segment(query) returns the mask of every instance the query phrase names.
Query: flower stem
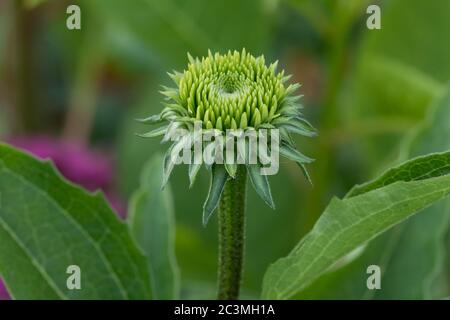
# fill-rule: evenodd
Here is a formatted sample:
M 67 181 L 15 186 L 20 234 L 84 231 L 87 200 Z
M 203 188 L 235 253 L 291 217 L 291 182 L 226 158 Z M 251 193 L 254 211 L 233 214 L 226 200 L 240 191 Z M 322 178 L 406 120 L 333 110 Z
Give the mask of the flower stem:
M 246 183 L 247 177 L 245 165 L 239 165 L 237 170 L 235 179 L 230 179 L 225 186 L 221 198 L 219 208 L 219 256 L 218 285 L 218 299 L 223 300 L 234 300 L 238 299 L 241 280 L 241 276 L 243 263 L 245 220 Z

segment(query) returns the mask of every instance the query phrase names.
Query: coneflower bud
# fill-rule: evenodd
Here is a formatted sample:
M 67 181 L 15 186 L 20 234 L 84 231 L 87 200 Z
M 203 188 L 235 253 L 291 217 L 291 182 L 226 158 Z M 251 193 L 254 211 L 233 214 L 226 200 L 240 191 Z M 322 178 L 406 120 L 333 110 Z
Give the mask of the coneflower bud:
M 316 131 L 302 116 L 299 100 L 301 96 L 293 94 L 301 85 L 286 83 L 291 76 L 285 76 L 283 71 L 277 72 L 277 62 L 266 65 L 264 56 L 254 57 L 243 49 L 242 52 L 230 51 L 224 55 L 209 52 L 207 56 L 200 59 L 188 55 L 189 63 L 186 70 L 181 73 L 176 71 L 169 75 L 175 83 L 175 88 L 163 87 L 162 93 L 166 98 L 165 107 L 160 114 L 139 120 L 148 124 L 165 123 L 161 127 L 140 136 L 145 137 L 165 136 L 164 141 L 167 141 L 172 130 L 182 128 L 192 133 L 195 123 L 201 123 L 201 127 L 206 130 L 216 130 L 223 132 L 234 129 L 279 130 L 279 146 L 277 150 L 281 155 L 298 163 L 309 180 L 304 164 L 314 161 L 298 151 L 291 137 L 291 133 L 312 137 Z M 252 182 L 257 192 L 270 206 L 274 207 L 270 193 L 267 177 L 260 177 L 258 168 L 263 165 L 258 162 L 256 166 L 245 163 Z M 222 188 L 228 178 L 235 179 L 237 164 L 224 164 L 220 163 L 213 170 L 212 188 Z M 181 139 L 173 144 L 166 155 L 166 160 L 170 158 L 172 152 L 181 150 L 183 146 L 189 149 L 192 145 L 192 139 Z M 208 199 L 205 205 L 207 218 L 215 208 L 221 193 L 216 191 L 214 200 Z M 174 164 L 167 160 L 165 163 L 163 184 L 167 181 Z M 191 164 L 189 170 L 191 185 L 201 165 Z M 217 183 L 218 171 L 223 179 Z

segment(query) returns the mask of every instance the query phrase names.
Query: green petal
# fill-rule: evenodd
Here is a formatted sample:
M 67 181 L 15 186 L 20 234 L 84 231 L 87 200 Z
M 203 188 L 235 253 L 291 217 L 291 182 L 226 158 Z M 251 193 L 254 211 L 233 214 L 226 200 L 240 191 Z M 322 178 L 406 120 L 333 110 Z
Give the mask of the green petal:
M 283 115 L 275 119 L 271 122 L 274 125 L 281 125 L 285 124 L 289 122 L 291 118 Z
M 280 127 L 286 128 L 290 132 L 309 137 L 315 137 L 317 134 L 313 127 L 306 122 L 307 121 L 303 122 L 301 119 L 295 118 L 297 119 L 291 119 L 284 123 L 279 124 Z
M 261 122 L 265 122 L 269 116 L 269 113 L 267 105 L 264 104 L 262 107 L 261 112 Z
M 229 115 L 227 115 L 225 119 L 225 128 L 230 129 L 231 127 L 231 119 Z
M 151 138 L 159 136 L 164 135 L 168 127 L 168 125 L 165 125 L 165 126 L 158 128 L 155 129 L 149 132 L 142 134 L 137 134 L 137 136 L 145 138 Z
M 192 64 L 195 64 L 196 61 L 195 60 L 189 52 L 187 54 L 189 62 Z
M 275 129 L 276 127 L 269 123 L 264 123 L 260 125 L 259 128 L 260 129 Z
M 204 113 L 204 109 L 203 104 L 200 104 L 197 109 L 196 115 L 196 119 L 198 120 L 202 120 L 205 115 Z
M 254 114 L 253 115 L 252 119 L 251 124 L 254 128 L 256 128 L 260 125 L 261 121 L 261 115 L 258 109 L 256 109 Z
M 174 163 L 171 159 L 171 156 L 174 145 L 172 145 L 167 151 L 164 157 L 163 166 L 163 173 L 161 189 L 164 189 L 170 177 L 172 171 L 174 167 Z
M 184 125 L 183 124 L 183 123 L 175 121 L 171 121 L 173 122 L 170 122 L 164 134 L 164 136 L 161 142 L 162 143 L 164 143 L 170 141 L 173 136 L 175 131 Z
M 210 217 L 214 211 L 217 207 L 220 200 L 220 197 L 223 191 L 228 176 L 224 166 L 215 164 L 212 168 L 210 189 L 209 190 L 208 195 L 203 207 L 203 224 L 206 225 Z
M 308 157 L 299 152 L 299 151 L 288 144 L 283 143 L 280 147 L 280 154 L 291 160 L 302 164 L 305 163 L 311 163 L 315 160 L 313 159 Z
M 189 178 L 190 184 L 189 188 L 191 188 L 192 187 L 194 183 L 199 170 L 201 168 L 202 164 L 197 164 L 191 163 L 189 166 Z
M 206 123 L 209 121 L 210 117 L 210 109 L 206 110 L 206 111 L 203 118 L 203 122 Z
M 158 115 L 153 115 L 149 117 L 141 119 L 137 119 L 135 120 L 144 124 L 154 124 L 159 123 L 163 121 L 164 121 L 161 116 L 161 114 L 156 114 Z
M 231 122 L 231 129 L 235 129 L 233 130 L 237 129 L 237 125 L 234 119 L 232 117 Z
M 178 90 L 173 88 L 164 87 L 164 90 L 160 91 L 160 93 L 166 97 L 166 100 L 172 100 L 178 102 L 180 102 Z
M 167 112 L 174 112 L 179 115 L 182 116 L 188 116 L 188 111 L 183 106 L 176 104 L 165 104 L 166 107 L 165 107 L 161 113 L 163 119 Z
M 244 112 L 241 117 L 240 122 L 239 128 L 243 129 L 247 128 L 248 123 L 247 116 L 246 112 Z
M 289 85 L 287 89 L 286 90 L 286 95 L 288 96 L 295 92 L 295 91 L 301 87 L 301 85 L 297 83 Z
M 260 175 L 260 167 L 257 165 L 248 165 L 247 168 L 248 174 L 249 172 L 250 179 L 254 188 L 258 194 L 264 201 L 267 204 L 273 209 L 275 209 L 275 205 L 272 197 L 269 183 L 268 179 L 266 175 Z
M 235 163 L 230 164 L 226 163 L 225 164 L 225 168 L 229 175 L 234 179 L 236 175 L 237 168 L 237 164 Z
M 273 96 L 272 101 L 272 103 L 270 107 L 269 114 L 269 120 L 270 120 L 275 117 L 276 113 L 278 109 L 278 101 L 276 96 Z
M 313 185 L 312 180 L 307 170 L 305 165 L 303 164 L 298 163 L 298 164 L 300 167 L 304 176 L 308 182 L 309 182 L 312 187 Z
M 216 129 L 221 130 L 223 130 L 222 120 L 223 119 L 219 116 L 216 122 Z
M 179 72 L 175 70 L 174 69 L 173 73 L 168 72 L 169 77 L 174 81 L 176 85 L 179 85 L 180 83 L 181 78 L 182 80 L 183 75 L 184 74 Z
M 280 127 L 279 130 L 281 140 L 281 144 L 287 144 L 294 148 L 295 148 L 295 144 L 290 134 L 286 128 Z
M 187 135 L 183 137 L 178 141 L 173 144 L 168 150 L 165 155 L 164 159 L 163 168 L 162 189 L 164 188 L 168 181 L 175 164 L 173 160 L 172 158 L 171 160 L 172 153 L 178 156 L 183 149 L 184 148 L 190 148 L 192 144 L 193 141 L 192 136 L 193 134 L 189 135 Z

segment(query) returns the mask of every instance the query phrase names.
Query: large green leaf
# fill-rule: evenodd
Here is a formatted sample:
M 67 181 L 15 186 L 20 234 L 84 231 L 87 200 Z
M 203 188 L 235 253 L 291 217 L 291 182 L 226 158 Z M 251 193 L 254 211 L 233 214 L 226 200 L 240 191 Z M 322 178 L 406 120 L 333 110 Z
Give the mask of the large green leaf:
M 450 194 L 450 175 L 446 174 L 441 176 L 412 181 L 397 181 L 383 187 L 352 197 L 341 200 L 334 198 L 324 212 L 312 230 L 287 257 L 281 259 L 269 267 L 264 279 L 263 290 L 263 298 L 281 299 L 290 298 L 310 284 L 341 258 L 369 240 L 415 213 L 444 198 Z M 442 159 L 442 154 L 430 156 L 428 163 L 435 163 L 433 158 Z M 422 167 L 424 171 L 434 172 L 436 168 L 426 165 Z M 423 166 L 423 157 L 418 159 Z M 442 167 L 441 161 L 437 161 L 439 167 Z M 426 172 L 422 172 L 423 177 L 427 176 Z M 409 163 L 408 168 L 413 164 Z
M 298 295 L 299 298 L 316 299 L 366 299 L 370 298 L 391 299 L 421 299 L 438 298 L 445 294 L 450 292 L 449 284 L 445 274 L 450 269 L 445 257 L 449 250 L 445 246 L 445 236 L 449 227 L 450 213 L 450 198 L 425 209 L 422 213 L 411 218 L 373 241 L 367 246 L 362 255 L 341 269 L 328 273 Z M 446 94 L 435 101 L 430 110 L 430 115 L 424 124 L 408 139 L 403 158 L 434 152 L 448 150 L 450 146 L 450 124 L 448 120 L 450 116 L 450 89 Z M 368 291 L 365 282 L 367 278 L 366 267 L 372 264 L 380 265 L 382 272 L 382 290 Z
M 64 180 L 48 162 L 43 162 L 1 143 L 0 148 L 0 193 L 1 197 L 0 216 L 0 272 L 12 296 L 17 299 L 146 299 L 151 297 L 150 283 L 145 258 L 135 244 L 126 225 L 118 219 L 101 194 L 92 195 Z M 75 264 L 81 268 L 81 290 L 68 290 L 67 285 L 67 267 Z
M 129 222 L 133 233 L 141 247 L 147 255 L 149 271 L 152 280 L 153 294 L 155 299 L 179 299 L 179 273 L 174 250 L 175 226 L 171 191 L 169 185 L 161 191 L 161 170 L 163 162 L 163 156 L 157 155 L 150 160 L 145 166 L 141 178 L 141 187 L 133 196 L 131 201 L 129 215 Z
M 393 247 L 392 251 L 388 254 L 382 250 L 378 250 L 380 254 L 384 252 L 385 265 L 382 277 L 384 286 L 382 290 L 373 296 L 380 299 L 431 299 L 441 297 L 444 292 L 450 293 L 449 288 L 444 287 L 450 285 L 440 279 L 440 274 L 446 272 L 449 268 L 445 261 L 445 254 L 449 252 L 444 243 L 446 233 L 449 228 L 450 218 L 450 198 L 426 209 L 419 215 L 413 217 L 393 231 L 397 233 L 398 242 L 391 241 L 387 244 Z M 432 152 L 440 152 L 450 149 L 450 120 L 450 91 L 448 88 L 446 93 L 432 104 L 430 115 L 425 122 L 414 134 L 404 157 L 413 157 Z M 414 268 L 405 269 L 404 265 L 414 265 Z

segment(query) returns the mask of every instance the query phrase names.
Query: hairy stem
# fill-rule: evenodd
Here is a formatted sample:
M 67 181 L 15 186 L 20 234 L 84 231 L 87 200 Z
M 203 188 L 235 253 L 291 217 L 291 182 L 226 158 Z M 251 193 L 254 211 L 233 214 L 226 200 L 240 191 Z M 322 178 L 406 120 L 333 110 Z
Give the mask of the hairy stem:
M 234 300 L 238 299 L 241 280 L 241 276 L 243 263 L 244 243 L 245 219 L 246 184 L 247 176 L 245 166 L 241 165 L 238 168 L 235 179 L 230 179 L 225 186 L 221 198 L 219 208 L 219 252 L 218 291 L 218 299 L 223 300 Z

